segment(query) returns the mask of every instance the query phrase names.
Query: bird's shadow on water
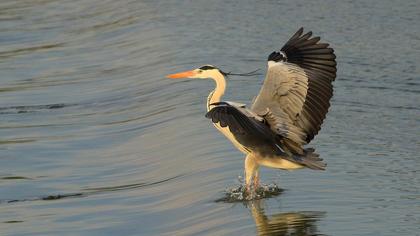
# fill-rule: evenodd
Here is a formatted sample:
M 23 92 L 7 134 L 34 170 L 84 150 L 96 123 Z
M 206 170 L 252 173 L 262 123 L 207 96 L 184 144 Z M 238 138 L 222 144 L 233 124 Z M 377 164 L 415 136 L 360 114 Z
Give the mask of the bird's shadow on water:
M 262 185 L 256 192 L 252 199 L 247 198 L 245 189 L 243 185 L 237 186 L 226 190 L 223 197 L 215 201 L 219 203 L 240 203 L 248 209 L 250 210 L 250 214 L 254 220 L 256 227 L 257 235 L 298 236 L 318 236 L 325 235 L 318 232 L 317 224 L 321 219 L 325 217 L 326 212 L 311 211 L 281 212 L 269 215 L 266 214 L 265 200 L 269 198 L 279 197 L 283 194 L 285 190 L 280 188 L 274 184 Z

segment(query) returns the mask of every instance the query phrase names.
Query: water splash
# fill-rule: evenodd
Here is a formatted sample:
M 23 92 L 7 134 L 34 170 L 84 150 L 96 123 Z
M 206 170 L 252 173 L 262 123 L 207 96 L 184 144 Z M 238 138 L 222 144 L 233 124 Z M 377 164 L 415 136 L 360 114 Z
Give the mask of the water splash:
M 225 190 L 224 195 L 222 198 L 217 200 L 216 202 L 226 202 L 230 203 L 235 202 L 244 202 L 257 200 L 261 199 L 274 197 L 280 195 L 284 190 L 279 187 L 275 183 L 269 184 L 260 184 L 260 185 L 253 193 L 249 194 L 246 190 L 246 186 L 242 183 L 239 185 Z

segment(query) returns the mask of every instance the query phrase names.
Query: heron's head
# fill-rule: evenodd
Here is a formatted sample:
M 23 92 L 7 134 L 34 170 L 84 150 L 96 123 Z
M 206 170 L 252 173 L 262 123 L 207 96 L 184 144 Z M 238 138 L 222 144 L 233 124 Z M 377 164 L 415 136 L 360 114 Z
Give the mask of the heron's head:
M 196 69 L 168 75 L 166 77 L 171 79 L 186 78 L 202 79 L 213 78 L 221 74 L 224 75 L 224 72 L 212 65 L 205 65 Z

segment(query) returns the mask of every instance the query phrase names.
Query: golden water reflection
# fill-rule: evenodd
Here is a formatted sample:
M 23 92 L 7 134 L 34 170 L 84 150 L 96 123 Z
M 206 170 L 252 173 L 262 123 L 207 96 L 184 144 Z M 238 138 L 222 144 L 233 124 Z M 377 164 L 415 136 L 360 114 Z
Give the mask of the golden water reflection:
M 251 202 L 249 206 L 251 210 L 252 215 L 256 224 L 257 231 L 257 235 L 261 236 L 262 235 L 266 236 L 270 235 L 283 236 L 309 236 L 320 235 L 317 228 L 317 224 L 321 218 L 325 216 L 325 212 L 282 212 L 267 216 L 263 207 L 263 200 Z

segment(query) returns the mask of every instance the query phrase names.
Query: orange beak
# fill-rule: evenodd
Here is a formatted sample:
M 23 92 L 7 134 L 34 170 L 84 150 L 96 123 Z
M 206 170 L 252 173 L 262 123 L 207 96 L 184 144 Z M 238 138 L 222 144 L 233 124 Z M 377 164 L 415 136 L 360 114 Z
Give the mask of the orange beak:
M 167 75 L 166 77 L 171 79 L 188 78 L 195 75 L 196 73 L 192 70 L 188 71 L 186 71 L 174 74 Z

